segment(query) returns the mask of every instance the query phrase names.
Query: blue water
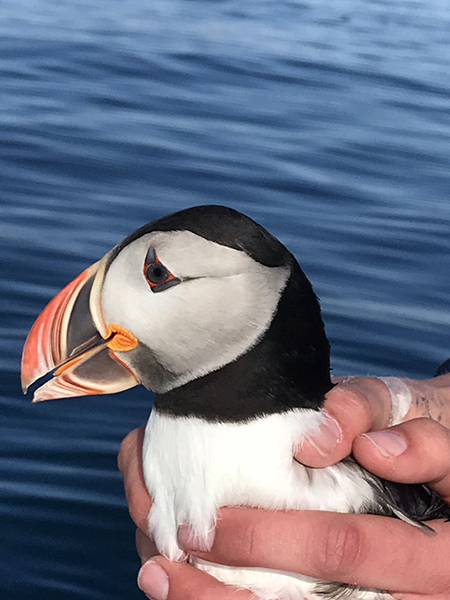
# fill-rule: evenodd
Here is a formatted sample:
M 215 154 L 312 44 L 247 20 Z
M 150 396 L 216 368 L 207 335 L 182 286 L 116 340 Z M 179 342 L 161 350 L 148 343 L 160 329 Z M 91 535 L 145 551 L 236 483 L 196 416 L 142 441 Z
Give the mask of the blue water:
M 19 356 L 28 328 L 49 299 L 66 283 L 138 226 L 168 212 L 200 203 L 224 203 L 249 214 L 276 234 L 297 256 L 319 294 L 331 343 L 334 374 L 388 374 L 427 378 L 449 354 L 450 146 L 450 14 L 447 0 L 159 0 L 130 2 L 115 0 L 2 0 L 0 8 L 0 123 L 1 311 L 0 532 L 0 600 L 137 600 L 143 596 L 134 586 L 138 563 L 134 548 L 134 529 L 128 516 L 115 460 L 120 440 L 129 430 L 145 421 L 151 406 L 151 396 L 139 389 L 111 397 L 83 398 L 33 405 L 20 394 Z

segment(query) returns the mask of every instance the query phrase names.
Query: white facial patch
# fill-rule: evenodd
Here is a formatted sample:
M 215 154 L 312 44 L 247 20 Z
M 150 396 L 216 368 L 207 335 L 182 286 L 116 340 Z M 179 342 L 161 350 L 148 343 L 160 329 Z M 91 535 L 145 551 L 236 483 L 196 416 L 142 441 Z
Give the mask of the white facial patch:
M 267 267 L 255 261 L 245 253 L 213 242 L 187 231 L 149 233 L 126 245 L 110 265 L 105 278 L 102 297 L 103 312 L 107 323 L 117 323 L 126 328 L 151 350 L 159 364 L 175 376 L 167 387 L 152 388 L 157 392 L 163 392 L 224 366 L 254 346 L 269 326 L 277 309 L 277 305 L 290 273 L 289 267 Z M 149 247 L 154 249 L 159 260 L 181 283 L 166 290 L 156 293 L 151 290 L 144 274 L 144 262 Z M 127 356 L 125 351 L 119 355 L 126 362 Z

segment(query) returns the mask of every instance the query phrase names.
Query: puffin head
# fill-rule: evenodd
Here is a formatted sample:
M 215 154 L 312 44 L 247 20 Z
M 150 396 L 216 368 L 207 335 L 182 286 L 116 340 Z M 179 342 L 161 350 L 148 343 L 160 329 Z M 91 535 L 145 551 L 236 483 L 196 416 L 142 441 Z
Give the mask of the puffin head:
M 141 383 L 162 397 L 172 399 L 175 390 L 188 389 L 191 382 L 209 382 L 231 364 L 240 363 L 242 369 L 254 371 L 251 377 L 229 372 L 235 386 L 237 376 L 248 393 L 256 392 L 258 378 L 275 399 L 274 386 L 279 385 L 289 397 L 299 391 L 316 406 L 331 386 L 329 375 L 329 346 L 325 335 L 318 302 L 310 284 L 293 256 L 279 241 L 251 219 L 230 208 L 218 206 L 200 206 L 181 211 L 149 223 L 126 238 L 103 258 L 79 275 L 50 302 L 33 325 L 25 344 L 22 362 L 22 380 L 24 391 L 34 382 L 52 370 L 54 377 L 35 391 L 34 401 L 89 394 L 114 393 Z

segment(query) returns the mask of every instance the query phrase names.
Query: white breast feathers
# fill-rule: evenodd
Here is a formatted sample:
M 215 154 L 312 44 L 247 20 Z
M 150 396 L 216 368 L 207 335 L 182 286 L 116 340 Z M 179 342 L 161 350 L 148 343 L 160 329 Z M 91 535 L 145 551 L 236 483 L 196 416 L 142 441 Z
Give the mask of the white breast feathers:
M 267 509 L 315 509 L 342 512 L 358 512 L 373 496 L 372 487 L 348 465 L 341 463 L 325 469 L 308 469 L 293 459 L 293 451 L 303 440 L 307 431 L 319 427 L 323 419 L 320 412 L 307 409 L 294 409 L 285 413 L 266 416 L 242 423 L 212 423 L 193 417 L 172 417 L 153 410 L 146 429 L 143 453 L 145 479 L 153 501 L 149 519 L 149 530 L 160 552 L 172 560 L 179 560 L 184 556 L 177 542 L 177 529 L 182 524 L 189 524 L 200 538 L 206 539 L 209 530 L 215 526 L 218 511 L 221 506 L 249 506 Z M 232 568 L 203 563 L 198 565 L 225 582 L 251 588 L 260 597 L 298 600 L 300 592 L 310 598 L 317 598 L 311 593 L 315 580 L 306 577 L 283 574 L 268 570 Z M 370 600 L 385 599 L 390 597 L 376 592 L 364 592 L 356 597 Z

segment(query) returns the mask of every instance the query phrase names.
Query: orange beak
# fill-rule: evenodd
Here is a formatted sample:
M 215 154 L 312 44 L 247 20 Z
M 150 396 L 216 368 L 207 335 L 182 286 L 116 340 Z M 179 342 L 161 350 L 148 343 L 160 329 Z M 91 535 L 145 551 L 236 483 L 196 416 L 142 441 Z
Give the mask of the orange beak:
M 107 261 L 106 257 L 85 270 L 52 299 L 39 316 L 32 327 L 25 343 L 22 358 L 22 386 L 25 394 L 30 385 L 51 371 L 55 376 L 35 391 L 33 402 L 60 398 L 95 394 L 114 393 L 133 387 L 139 383 L 134 373 L 119 357 L 115 352 L 125 352 L 138 347 L 138 340 L 133 334 L 118 324 L 106 324 L 101 311 L 101 296 Z

